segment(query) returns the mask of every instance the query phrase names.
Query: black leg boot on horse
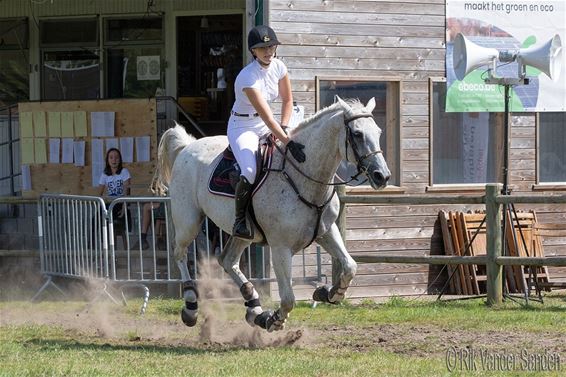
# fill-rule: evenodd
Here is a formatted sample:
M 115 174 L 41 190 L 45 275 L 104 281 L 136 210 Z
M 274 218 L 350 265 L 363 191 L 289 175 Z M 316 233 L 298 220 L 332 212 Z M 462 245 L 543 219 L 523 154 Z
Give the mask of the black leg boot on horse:
M 254 235 L 251 225 L 248 227 L 246 223 L 247 208 L 250 203 L 252 194 L 252 185 L 244 176 L 240 176 L 240 179 L 235 188 L 235 221 L 233 229 L 233 236 L 244 239 L 252 239 Z

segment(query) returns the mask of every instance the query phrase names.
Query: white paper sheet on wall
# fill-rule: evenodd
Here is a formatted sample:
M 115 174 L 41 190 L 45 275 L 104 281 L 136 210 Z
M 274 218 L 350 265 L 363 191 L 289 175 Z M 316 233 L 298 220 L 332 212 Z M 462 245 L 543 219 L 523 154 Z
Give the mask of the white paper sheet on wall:
M 95 187 L 99 186 L 99 180 L 101 175 L 104 170 L 105 164 L 104 157 L 105 159 L 104 148 L 104 144 L 102 139 L 92 139 L 91 149 L 92 167 L 92 186 Z
M 49 141 L 49 163 L 55 164 L 59 164 L 60 162 L 60 149 L 61 139 L 57 138 L 50 138 Z
M 134 139 L 133 137 L 123 137 L 119 139 L 120 146 L 120 150 L 122 155 L 123 162 L 130 163 L 134 162 L 133 161 Z
M 119 149 L 119 142 L 117 138 L 107 138 L 109 139 L 105 139 L 105 154 L 109 149 L 114 148 Z
M 82 141 L 74 141 L 73 148 L 74 146 L 74 158 L 75 166 L 85 166 L 85 141 L 80 140 Z
M 74 146 L 73 148 L 74 140 L 71 138 L 63 138 L 62 141 L 62 157 L 61 162 L 64 163 L 73 163 L 73 158 Z
M 304 106 L 293 106 L 293 109 L 291 117 L 289 121 L 288 126 L 290 129 L 294 128 L 298 126 L 300 122 L 304 120 L 304 115 L 305 113 Z
M 115 114 L 114 112 L 91 112 L 91 119 L 92 137 L 111 137 L 115 136 L 114 130 Z
M 139 162 L 147 162 L 149 161 L 150 149 L 150 137 L 148 136 L 143 136 L 141 137 L 137 137 L 135 138 L 136 142 L 136 161 Z
M 22 190 L 25 191 L 30 191 L 32 188 L 31 177 L 30 166 L 28 165 L 21 165 L 22 183 Z

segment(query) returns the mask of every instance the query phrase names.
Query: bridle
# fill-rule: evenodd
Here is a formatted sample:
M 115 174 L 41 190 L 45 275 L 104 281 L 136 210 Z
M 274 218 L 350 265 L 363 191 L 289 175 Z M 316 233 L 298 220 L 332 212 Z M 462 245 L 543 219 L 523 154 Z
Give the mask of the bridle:
M 276 171 L 281 173 L 297 195 L 298 199 L 310 208 L 314 208 L 317 212 L 317 220 L 313 237 L 306 247 L 312 243 L 317 237 L 321 218 L 325 208 L 332 199 L 336 193 L 335 186 L 348 184 L 354 180 L 360 175 L 367 172 L 367 168 L 363 163 L 366 159 L 376 154 L 383 154 L 382 150 L 376 150 L 361 156 L 357 149 L 349 123 L 361 118 L 373 118 L 372 113 L 361 113 L 348 118 L 344 114 L 344 126 L 346 130 L 345 145 L 345 155 L 347 160 L 349 143 L 357 163 L 357 172 L 348 182 L 329 183 L 318 180 L 310 176 L 301 170 L 295 161 L 290 158 L 287 153 L 287 149 L 284 150 L 274 142 L 275 148 L 283 155 L 283 163 L 281 169 L 268 169 L 271 171 Z M 285 170 L 286 163 L 289 163 L 296 171 L 309 180 L 322 185 L 333 186 L 332 195 L 320 205 L 310 202 L 301 195 L 295 183 Z
M 378 150 L 370 152 L 362 156 L 360 154 L 356 147 L 356 143 L 354 141 L 354 137 L 351 128 L 349 127 L 349 123 L 355 120 L 362 118 L 373 118 L 373 115 L 369 113 L 361 113 L 353 116 L 349 118 L 344 118 L 345 127 L 346 131 L 345 146 L 345 155 L 347 160 L 348 152 L 348 144 L 350 145 L 356 161 L 357 173 L 356 175 L 352 176 L 350 180 L 340 184 L 345 184 L 349 183 L 354 180 L 363 173 L 367 173 L 367 167 L 363 163 L 366 159 L 377 154 L 383 154 L 382 150 Z
M 277 171 L 284 172 L 287 161 L 296 171 L 309 180 L 322 185 L 333 186 L 345 185 L 355 180 L 362 174 L 367 173 L 367 167 L 363 163 L 366 159 L 376 154 L 380 154 L 384 153 L 380 149 L 373 151 L 361 156 L 356 146 L 352 132 L 349 123 L 361 118 L 373 118 L 372 113 L 361 113 L 348 118 L 344 117 L 344 125 L 346 132 L 345 143 L 345 155 L 347 160 L 348 152 L 348 145 L 349 143 L 355 158 L 357 171 L 355 175 L 350 178 L 350 180 L 344 182 L 330 183 L 321 181 L 314 178 L 303 172 L 296 162 L 289 157 L 287 153 L 287 149 L 283 150 L 279 145 L 275 144 L 276 149 L 283 155 L 284 159 L 282 169 L 271 169 Z

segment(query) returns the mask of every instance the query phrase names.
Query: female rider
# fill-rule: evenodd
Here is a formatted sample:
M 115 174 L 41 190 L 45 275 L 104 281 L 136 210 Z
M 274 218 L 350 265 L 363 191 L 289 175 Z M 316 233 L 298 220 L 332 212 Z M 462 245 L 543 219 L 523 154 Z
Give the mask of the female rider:
M 304 146 L 289 139 L 284 130 L 291 116 L 293 104 L 290 80 L 286 67 L 282 61 L 276 58 L 276 48 L 280 44 L 275 33 L 270 27 L 262 25 L 253 28 L 248 35 L 248 47 L 255 59 L 240 71 L 235 81 L 235 102 L 232 108 L 227 131 L 228 140 L 241 172 L 240 179 L 236 186 L 235 197 L 236 218 L 233 230 L 233 236 L 248 239 L 253 238 L 253 233 L 246 223 L 246 213 L 251 197 L 252 192 L 251 188 L 257 176 L 256 155 L 258 151 L 259 139 L 270 132 L 283 143 L 297 161 L 301 163 L 305 161 Z M 269 104 L 278 97 L 282 98 L 281 123 L 276 122 Z

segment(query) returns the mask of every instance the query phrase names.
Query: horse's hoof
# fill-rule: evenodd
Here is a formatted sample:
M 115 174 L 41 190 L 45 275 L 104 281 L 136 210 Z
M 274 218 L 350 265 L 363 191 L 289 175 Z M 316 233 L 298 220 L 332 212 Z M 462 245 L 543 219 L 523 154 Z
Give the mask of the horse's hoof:
M 246 310 L 246 314 L 245 318 L 247 323 L 252 327 L 256 326 L 256 322 L 255 321 L 258 316 L 262 314 L 262 309 L 259 305 L 255 307 L 249 308 Z
M 266 328 L 268 332 L 278 331 L 283 329 L 284 328 L 285 320 L 281 315 L 281 314 L 280 310 L 277 310 L 267 319 L 266 324 Z
M 267 331 L 270 332 L 283 330 L 285 327 L 285 323 L 282 321 L 275 321 L 270 325 L 268 325 Z
M 269 319 L 273 316 L 273 312 L 269 310 L 267 310 L 256 316 L 254 320 L 254 324 L 264 329 L 267 329 L 268 327 L 267 323 Z
M 184 324 L 189 327 L 192 327 L 196 325 L 198 317 L 198 313 L 197 311 L 189 310 L 185 308 L 184 307 L 181 311 L 181 317 Z
M 343 300 L 345 296 L 345 289 L 343 289 L 332 287 L 329 292 L 328 299 L 331 304 L 337 304 Z
M 313 300 L 319 302 L 331 303 L 329 299 L 329 297 L 331 286 L 329 285 L 325 285 L 323 286 L 317 287 L 313 293 Z

